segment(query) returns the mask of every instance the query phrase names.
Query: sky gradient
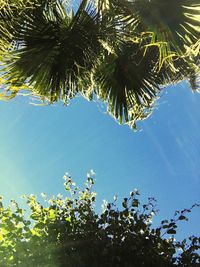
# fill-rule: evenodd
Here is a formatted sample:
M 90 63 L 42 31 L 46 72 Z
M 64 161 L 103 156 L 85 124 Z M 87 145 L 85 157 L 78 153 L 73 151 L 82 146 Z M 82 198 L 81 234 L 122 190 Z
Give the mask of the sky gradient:
M 126 126 L 118 125 L 115 120 L 106 113 L 104 107 L 99 103 L 89 102 L 79 97 L 73 100 L 68 107 L 59 104 L 43 107 L 31 105 L 31 100 L 26 97 L 20 97 L 8 102 L 0 101 L 0 193 L 7 201 L 23 194 L 33 193 L 39 195 L 42 191 L 49 195 L 63 193 L 63 182 L 62 177 L 65 172 L 69 172 L 76 183 L 81 186 L 84 182 L 87 173 L 91 168 L 97 173 L 95 189 L 98 194 L 99 203 L 104 199 L 111 201 L 113 196 L 117 194 L 119 198 L 127 196 L 132 189 L 136 188 L 140 189 L 142 201 L 152 196 L 157 199 L 160 212 L 156 221 L 172 217 L 175 210 L 188 208 L 193 204 L 200 201 L 200 114 L 199 110 L 200 104 L 200 94 L 195 94 L 190 91 L 185 82 L 176 86 L 172 86 L 163 91 L 160 98 L 157 102 L 155 112 L 145 121 L 138 123 L 138 132 L 134 132 Z M 199 226 L 200 214 L 199 210 L 194 210 L 188 223 L 181 223 L 178 237 L 182 238 L 194 234 L 199 234 Z

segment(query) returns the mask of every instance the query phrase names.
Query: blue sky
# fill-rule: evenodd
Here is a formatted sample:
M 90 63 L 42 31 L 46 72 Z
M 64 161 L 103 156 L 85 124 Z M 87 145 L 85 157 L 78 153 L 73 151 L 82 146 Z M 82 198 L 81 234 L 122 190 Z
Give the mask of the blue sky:
M 15 198 L 23 194 L 33 193 L 38 195 L 43 191 L 49 195 L 63 193 L 63 183 L 62 176 L 68 171 L 78 185 L 82 185 L 89 170 L 94 169 L 96 173 L 96 188 L 99 203 L 104 199 L 111 200 L 115 193 L 120 197 L 126 197 L 132 189 L 138 188 L 144 201 L 149 197 L 154 197 L 158 200 L 159 215 L 156 221 L 172 217 L 175 210 L 187 208 L 196 202 L 200 202 L 200 114 L 199 110 L 200 104 L 200 95 L 191 92 L 185 82 L 176 86 L 172 86 L 162 92 L 162 96 L 157 103 L 156 108 L 152 116 L 143 122 L 138 123 L 139 132 L 133 132 L 126 126 L 119 125 L 107 114 L 100 103 L 88 102 L 80 97 L 73 100 L 68 107 L 59 104 L 43 107 L 30 105 L 31 100 L 26 97 L 20 97 L 8 102 L 0 102 L 0 194 L 7 200 Z M 194 210 L 188 223 L 181 223 L 179 235 L 180 238 L 193 234 L 199 234 L 198 226 L 200 218 L 200 210 Z

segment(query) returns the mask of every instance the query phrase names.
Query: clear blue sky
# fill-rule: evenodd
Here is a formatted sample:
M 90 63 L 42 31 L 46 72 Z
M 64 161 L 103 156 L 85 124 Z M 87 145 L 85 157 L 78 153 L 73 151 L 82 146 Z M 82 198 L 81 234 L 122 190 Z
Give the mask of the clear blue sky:
M 0 102 L 0 193 L 8 200 L 26 193 L 33 193 L 38 195 L 43 191 L 49 195 L 63 193 L 62 178 L 64 172 L 69 172 L 77 184 L 82 185 L 89 170 L 94 169 L 97 174 L 96 179 L 96 188 L 99 203 L 104 199 L 111 200 L 114 194 L 126 197 L 132 189 L 138 188 L 144 200 L 152 196 L 158 200 L 159 220 L 172 217 L 174 211 L 189 207 L 196 202 L 200 202 L 200 94 L 193 94 L 185 83 L 181 85 L 170 87 L 162 93 L 162 96 L 157 103 L 157 107 L 152 116 L 146 120 L 138 124 L 139 132 L 133 132 L 126 126 L 119 126 L 105 111 L 101 104 L 89 102 L 81 98 L 74 99 L 68 107 L 57 104 L 53 106 L 41 107 L 30 105 L 30 99 L 23 97 L 19 97 L 9 102 Z M 198 227 L 200 219 L 200 210 L 194 210 L 189 223 L 181 223 L 179 235 L 180 239 L 189 235 L 200 233 Z

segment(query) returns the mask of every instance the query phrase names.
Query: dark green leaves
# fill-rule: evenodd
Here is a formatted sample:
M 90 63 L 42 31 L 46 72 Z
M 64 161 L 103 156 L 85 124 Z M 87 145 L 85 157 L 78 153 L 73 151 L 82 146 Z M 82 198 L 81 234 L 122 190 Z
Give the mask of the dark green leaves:
M 91 100 L 94 95 L 108 104 L 108 112 L 121 123 L 126 123 L 135 129 L 135 121 L 146 118 L 152 111 L 155 100 L 159 97 L 159 93 L 162 88 L 171 83 L 176 83 L 187 78 L 193 91 L 198 91 L 199 87 L 198 76 L 199 72 L 200 4 L 195 0 L 189 1 L 185 0 L 175 1 L 154 0 L 150 1 L 144 0 L 129 1 L 125 0 L 99 0 L 93 3 L 88 0 L 82 0 L 75 13 L 68 1 L 50 0 L 13 0 L 11 1 L 3 1 L 4 5 L 0 9 L 0 65 L 0 80 L 4 90 L 0 97 L 11 91 L 9 98 L 14 97 L 21 89 L 30 90 L 30 92 L 51 103 L 57 101 L 62 100 L 67 104 L 70 99 L 79 93 Z
M 27 204 L 28 212 L 20 208 L 18 204 L 14 201 L 7 207 L 5 207 L 0 197 L 0 266 L 12 267 L 17 266 L 28 267 L 54 266 L 83 267 L 81 266 L 102 267 L 102 266 L 111 267 L 115 266 L 122 267 L 146 267 L 153 266 L 158 267 L 162 266 L 167 267 L 179 266 L 189 267 L 198 266 L 200 258 L 197 252 L 200 247 L 200 240 L 197 236 L 189 238 L 189 244 L 184 240 L 178 243 L 171 235 L 176 235 L 177 224 L 177 220 L 182 220 L 185 213 L 189 212 L 198 205 L 194 205 L 191 209 L 186 209 L 176 213 L 175 219 L 169 220 L 163 220 L 160 227 L 154 229 L 152 222 L 153 217 L 156 213 L 156 201 L 151 197 L 147 203 L 140 205 L 138 190 L 131 192 L 129 196 L 122 201 L 122 205 L 119 205 L 116 197 L 113 203 L 104 202 L 102 211 L 98 213 L 95 212 L 96 194 L 92 189 L 94 184 L 92 171 L 88 175 L 85 185 L 83 189 L 78 188 L 69 175 L 64 176 L 64 185 L 66 192 L 66 196 L 58 195 L 49 199 L 43 192 L 41 202 L 33 195 L 24 197 Z
M 187 220 L 187 217 L 182 215 L 177 219 L 182 220 Z
M 152 48 L 148 50 L 144 56 L 145 48 L 139 43 L 127 42 L 121 44 L 113 53 L 107 54 L 97 70 L 96 80 L 97 82 L 97 89 L 96 91 L 98 96 L 105 101 L 108 101 L 109 111 L 121 122 L 130 122 L 132 117 L 136 117 L 139 112 L 144 113 L 145 108 L 150 108 L 159 90 L 159 78 L 155 70 L 155 64 L 157 57 L 157 48 Z
M 199 28 L 200 14 L 200 8 L 199 1 L 195 0 L 191 1 L 183 0 L 178 1 L 168 0 L 169 1 L 161 0 L 143 0 L 129 1 L 119 0 L 115 1 L 109 0 L 111 7 L 124 23 L 125 25 L 128 24 L 130 30 L 135 31 L 139 31 L 145 33 L 149 33 L 152 39 L 152 43 L 157 43 L 162 46 L 161 51 L 164 56 L 169 56 L 173 52 L 185 52 L 187 46 L 190 46 L 198 41 L 200 36 L 199 34 L 200 30 Z
M 176 234 L 176 230 L 172 229 L 169 229 L 167 232 L 167 234 Z
M 7 82 L 14 86 L 23 86 L 24 83 L 28 83 L 36 93 L 47 98 L 52 102 L 56 101 L 63 97 L 66 101 L 70 98 L 74 96 L 77 92 L 82 90 L 83 84 L 90 84 L 90 73 L 93 67 L 99 49 L 98 36 L 99 32 L 95 12 L 91 11 L 87 8 L 87 0 L 84 5 L 80 6 L 75 16 L 70 17 L 62 5 L 58 2 L 54 1 L 54 5 L 47 5 L 36 8 L 32 14 L 24 17 L 24 24 L 19 26 L 18 32 L 16 35 L 16 42 L 19 43 L 19 49 L 13 52 L 13 57 L 5 60 L 6 66 L 4 70 Z

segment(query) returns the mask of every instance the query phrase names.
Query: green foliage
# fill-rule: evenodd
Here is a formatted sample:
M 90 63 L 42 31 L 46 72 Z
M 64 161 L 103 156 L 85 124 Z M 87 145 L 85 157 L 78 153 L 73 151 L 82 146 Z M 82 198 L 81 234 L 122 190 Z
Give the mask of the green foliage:
M 121 123 L 127 123 L 134 128 L 137 120 L 144 119 L 151 113 L 153 105 L 158 96 L 161 89 L 170 83 L 176 83 L 184 79 L 188 79 L 194 92 L 199 89 L 199 82 L 197 78 L 199 73 L 200 23 L 200 5 L 198 0 L 182 0 L 176 1 L 150 0 L 98 0 L 94 1 L 82 0 L 75 10 L 68 1 L 60 0 L 0 0 L 0 81 L 3 88 L 0 98 L 11 99 L 23 89 L 29 90 L 43 101 L 51 103 L 61 100 L 66 104 L 79 93 L 91 100 L 94 96 L 107 103 L 109 112 Z
M 193 208 L 199 205 L 193 205 L 191 209 L 186 209 L 175 213 L 174 218 L 170 220 L 163 220 L 159 227 L 153 228 L 152 219 L 157 212 L 155 199 L 149 197 L 148 204 L 141 204 L 139 198 L 139 192 L 135 190 L 131 192 L 129 197 L 123 199 L 120 206 L 116 196 L 112 204 L 104 201 L 101 214 L 95 212 L 96 193 L 92 189 L 94 182 L 92 175 L 88 175 L 84 190 L 79 189 L 73 182 L 71 178 L 66 175 L 64 177 L 65 181 L 64 185 L 66 192 L 66 196 L 59 195 L 50 199 L 47 198 L 45 194 L 42 194 L 42 203 L 40 203 L 34 195 L 24 196 L 29 210 L 27 211 L 21 209 L 15 201 L 11 202 L 10 206 L 4 207 L 2 200 L 0 202 L 0 266 L 4 266 L 8 267 L 12 266 L 49 267 L 67 266 L 72 267 L 109 267 L 113 266 L 120 267 L 147 267 L 154 266 L 171 267 L 175 266 L 186 267 L 197 267 L 200 263 L 200 257 L 197 252 L 200 247 L 200 238 L 196 237 L 189 237 L 190 242 L 188 245 L 185 239 L 181 242 L 175 241 L 177 226 L 178 221 L 187 220 L 187 214 Z

